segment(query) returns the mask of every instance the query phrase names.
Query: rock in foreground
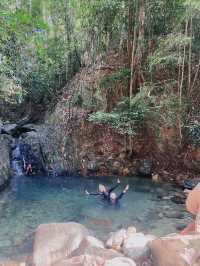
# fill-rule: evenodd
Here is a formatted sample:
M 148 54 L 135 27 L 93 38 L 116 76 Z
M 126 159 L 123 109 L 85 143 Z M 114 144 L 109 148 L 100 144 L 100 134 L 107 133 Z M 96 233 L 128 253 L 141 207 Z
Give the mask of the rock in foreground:
M 79 245 L 84 238 L 89 235 L 88 231 L 83 225 L 71 222 L 73 223 L 62 223 L 44 224 L 40 225 L 36 231 L 33 250 L 33 262 L 34 266 L 50 266 L 69 255 L 76 249 L 77 249 Z
M 62 223 L 46 224 L 40 225 L 36 231 L 34 244 L 33 259 L 30 263 L 30 256 L 20 261 L 14 261 L 0 262 L 0 266 L 145 266 L 200 266 L 200 235 L 196 234 L 192 235 L 184 235 L 174 234 L 160 238 L 156 238 L 151 235 L 145 235 L 142 233 L 136 233 L 136 229 L 134 227 L 130 227 L 127 229 L 122 229 L 112 234 L 106 243 L 109 248 L 105 248 L 104 243 L 90 234 L 88 230 L 83 225 L 71 222 L 69 223 Z M 116 247 L 116 243 L 120 248 L 120 252 L 113 249 L 112 246 Z
M 176 234 L 172 235 L 169 235 L 169 236 L 157 239 L 150 243 L 150 246 L 151 252 L 153 256 L 153 261 L 155 266 L 191 266 L 200 266 L 200 235 L 187 235 L 183 236 L 181 235 Z

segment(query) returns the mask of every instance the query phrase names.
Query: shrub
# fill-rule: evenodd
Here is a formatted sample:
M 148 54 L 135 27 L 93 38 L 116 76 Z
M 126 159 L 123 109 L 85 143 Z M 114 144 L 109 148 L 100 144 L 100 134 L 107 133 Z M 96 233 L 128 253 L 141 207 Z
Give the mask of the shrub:
M 154 120 L 157 115 L 157 109 L 155 105 L 155 97 L 150 95 L 149 88 L 144 86 L 141 91 L 131 98 L 125 97 L 120 101 L 115 109 L 110 113 L 101 112 L 101 111 L 91 114 L 88 120 L 97 123 L 108 124 L 109 126 L 118 130 L 121 134 L 135 135 L 140 127 L 143 127 L 150 118 Z
M 103 89 L 114 89 L 117 83 L 122 82 L 126 82 L 127 86 L 128 85 L 130 77 L 131 72 L 129 68 L 122 68 L 124 69 L 120 69 L 120 70 L 113 73 L 104 77 L 101 81 L 100 84 L 100 88 Z

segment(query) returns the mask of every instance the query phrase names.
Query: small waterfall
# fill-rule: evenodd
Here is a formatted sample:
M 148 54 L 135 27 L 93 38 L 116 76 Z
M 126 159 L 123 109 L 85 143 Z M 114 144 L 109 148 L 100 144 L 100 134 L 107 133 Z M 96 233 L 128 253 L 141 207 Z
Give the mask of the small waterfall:
M 23 157 L 20 150 L 20 136 L 19 138 L 15 138 L 12 140 L 11 147 L 11 152 L 10 156 L 11 164 L 11 168 L 13 175 L 13 177 L 11 181 L 11 187 L 13 191 L 17 191 L 17 187 L 19 182 L 19 178 L 24 174 L 23 168 L 24 170 L 23 163 Z
M 23 160 L 20 149 L 20 138 L 14 138 L 11 147 L 12 147 L 11 154 L 11 166 L 13 173 L 14 176 L 22 176 L 23 174 Z

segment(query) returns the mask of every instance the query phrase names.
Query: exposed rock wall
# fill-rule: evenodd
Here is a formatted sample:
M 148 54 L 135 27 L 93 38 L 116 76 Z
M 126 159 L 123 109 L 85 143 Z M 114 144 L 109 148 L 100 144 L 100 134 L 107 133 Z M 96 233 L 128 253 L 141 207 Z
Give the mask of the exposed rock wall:
M 114 130 L 105 125 L 98 125 L 88 122 L 88 117 L 91 112 L 98 110 L 108 110 L 109 105 L 108 94 L 99 88 L 99 84 L 102 78 L 124 67 L 124 63 L 117 57 L 112 56 L 108 64 L 98 64 L 91 67 L 85 67 L 78 73 L 64 89 L 55 109 L 52 113 L 48 113 L 45 120 L 46 124 L 40 132 L 41 141 L 46 162 L 47 169 L 54 173 L 77 172 L 86 175 L 90 174 L 95 175 L 128 175 L 132 176 L 137 174 L 148 175 L 154 173 L 158 174 L 158 180 L 161 175 L 163 179 L 181 183 L 183 179 L 189 178 L 193 176 L 200 176 L 199 148 L 192 147 L 186 143 L 180 144 L 177 128 L 161 127 L 159 137 L 154 135 L 151 131 L 146 129 L 140 130 L 139 134 L 131 139 L 132 147 L 131 153 L 129 147 L 130 141 L 129 137 L 120 135 Z M 118 85 L 117 90 L 119 89 L 118 98 L 112 101 L 112 108 L 123 94 L 123 89 Z
M 8 136 L 2 135 L 0 135 L 0 189 L 2 189 L 7 183 L 8 185 L 10 174 L 10 159 L 9 154 L 10 150 L 9 145 L 10 140 Z
M 45 134 L 48 139 L 48 144 L 45 149 L 45 143 L 43 146 L 46 157 L 46 161 L 48 168 L 52 168 L 56 172 L 63 171 L 80 173 L 84 175 L 128 175 L 132 176 L 137 174 L 143 165 L 143 160 L 146 159 L 145 164 L 149 166 L 145 169 L 144 174 L 150 175 L 152 171 L 152 161 L 151 154 L 155 146 L 153 141 L 149 141 L 149 134 L 145 134 L 145 137 L 138 137 L 132 140 L 134 149 L 131 155 L 128 149 L 128 138 L 119 134 L 112 129 L 104 125 L 97 125 L 88 121 L 88 116 L 90 112 L 97 110 L 103 110 L 107 109 L 108 102 L 105 93 L 101 93 L 99 89 L 99 81 L 106 75 L 117 69 L 124 67 L 124 63 L 120 62 L 116 59 L 112 63 L 112 68 L 106 66 L 98 65 L 91 67 L 82 69 L 63 90 L 63 93 L 54 111 L 46 116 L 46 126 L 51 129 L 51 133 Z M 81 97 L 81 102 L 78 101 L 79 97 Z

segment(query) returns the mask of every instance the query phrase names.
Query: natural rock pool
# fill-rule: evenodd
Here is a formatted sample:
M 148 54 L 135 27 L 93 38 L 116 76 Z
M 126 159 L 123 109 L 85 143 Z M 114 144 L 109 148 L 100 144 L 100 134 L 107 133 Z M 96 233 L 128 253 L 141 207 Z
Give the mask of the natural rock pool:
M 128 182 L 130 186 L 130 191 L 123 197 L 118 206 L 112 206 L 95 196 L 86 196 L 85 189 L 89 191 L 97 191 L 99 182 L 109 186 L 116 184 L 116 178 L 81 178 L 79 177 L 53 178 L 42 177 L 20 177 L 13 179 L 10 188 L 0 194 L 0 258 L 8 257 L 22 254 L 30 251 L 31 247 L 31 236 L 37 226 L 42 223 L 73 221 L 79 222 L 85 225 L 96 233 L 98 237 L 105 238 L 109 232 L 114 231 L 119 228 L 133 225 L 138 229 L 158 235 L 163 235 L 169 233 L 176 232 L 178 227 L 184 225 L 191 219 L 185 209 L 184 204 L 177 204 L 171 201 L 171 197 L 178 193 L 182 193 L 181 190 L 169 184 L 161 184 L 153 183 L 151 180 L 139 178 L 122 178 L 120 188 L 115 192 L 120 193 Z

